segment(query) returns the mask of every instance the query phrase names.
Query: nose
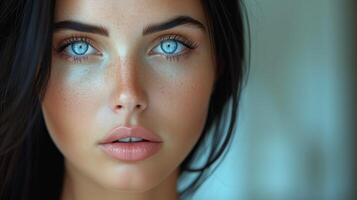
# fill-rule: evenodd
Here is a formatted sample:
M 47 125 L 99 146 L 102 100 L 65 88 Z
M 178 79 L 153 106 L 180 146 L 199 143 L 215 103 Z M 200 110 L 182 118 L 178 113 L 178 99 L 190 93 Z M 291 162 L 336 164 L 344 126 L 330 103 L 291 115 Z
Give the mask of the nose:
M 132 93 L 128 94 L 130 93 L 124 94 L 122 93 L 119 97 L 117 103 L 116 103 L 114 108 L 115 112 L 119 112 L 125 110 L 129 112 L 138 112 L 146 109 L 146 103 L 138 98 L 137 96 Z
M 121 112 L 125 111 L 130 113 L 134 113 L 141 112 L 146 109 L 147 105 L 147 101 L 145 89 L 142 87 L 144 82 L 143 77 L 136 65 L 132 63 L 126 62 L 126 63 L 116 68 L 115 73 L 115 89 L 114 106 L 113 108 L 115 112 Z

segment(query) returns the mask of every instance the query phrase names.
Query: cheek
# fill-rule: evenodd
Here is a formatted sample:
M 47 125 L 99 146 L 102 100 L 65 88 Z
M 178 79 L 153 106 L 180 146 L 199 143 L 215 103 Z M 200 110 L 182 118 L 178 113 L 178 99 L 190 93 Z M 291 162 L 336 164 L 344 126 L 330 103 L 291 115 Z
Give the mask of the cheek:
M 190 82 L 185 83 L 181 83 L 178 88 L 170 89 L 171 94 L 168 103 L 168 109 L 166 109 L 167 114 L 171 120 L 170 121 L 176 124 L 180 127 L 193 128 L 197 125 L 200 126 L 203 122 L 206 115 L 210 92 L 204 85 L 200 79 Z
M 90 76 L 88 70 L 83 69 L 67 70 L 57 70 L 54 67 L 49 81 L 42 107 L 43 112 L 47 127 L 52 138 L 56 144 L 63 153 L 75 155 L 75 149 L 84 148 L 93 138 L 89 131 L 93 127 L 89 127 L 91 120 L 95 117 L 98 103 L 102 95 L 96 89 L 96 84 L 99 81 Z
M 175 156 L 181 160 L 187 155 L 197 141 L 202 132 L 206 120 L 210 98 L 212 90 L 214 79 L 213 71 L 209 64 L 199 68 L 174 79 L 175 81 L 168 82 L 161 87 L 161 94 L 157 94 L 156 96 L 161 98 L 155 108 L 162 115 L 158 115 L 162 122 L 158 125 L 166 132 L 161 134 L 163 137 L 167 137 L 169 152 L 176 152 Z

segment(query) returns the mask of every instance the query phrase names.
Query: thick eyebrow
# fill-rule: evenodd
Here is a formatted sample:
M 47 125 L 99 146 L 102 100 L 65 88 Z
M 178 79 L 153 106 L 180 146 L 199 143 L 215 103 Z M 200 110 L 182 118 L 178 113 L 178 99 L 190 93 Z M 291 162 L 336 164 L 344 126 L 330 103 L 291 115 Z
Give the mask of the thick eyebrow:
M 54 30 L 55 32 L 59 30 L 66 29 L 76 30 L 76 31 L 93 33 L 98 34 L 105 36 L 109 36 L 109 33 L 107 29 L 103 27 L 94 25 L 86 24 L 80 22 L 68 20 L 64 21 L 56 22 L 54 25 Z
M 154 24 L 146 26 L 143 30 L 142 35 L 146 35 L 165 30 L 173 28 L 180 25 L 186 25 L 184 24 L 192 25 L 204 31 L 206 30 L 204 24 L 199 21 L 188 16 L 179 16 L 164 22 L 158 24 Z M 67 29 L 74 30 L 82 32 L 86 32 L 98 34 L 106 36 L 109 36 L 109 33 L 107 29 L 101 26 L 97 26 L 69 20 L 64 20 L 66 21 L 60 21 L 55 23 L 54 26 L 54 30 L 55 32 L 60 30 Z
M 188 16 L 179 16 L 165 22 L 161 22 L 163 23 L 149 25 L 144 28 L 142 35 L 152 34 L 153 33 L 169 29 L 173 28 L 180 25 L 188 24 L 198 28 L 204 31 L 205 31 L 205 26 L 199 21 Z

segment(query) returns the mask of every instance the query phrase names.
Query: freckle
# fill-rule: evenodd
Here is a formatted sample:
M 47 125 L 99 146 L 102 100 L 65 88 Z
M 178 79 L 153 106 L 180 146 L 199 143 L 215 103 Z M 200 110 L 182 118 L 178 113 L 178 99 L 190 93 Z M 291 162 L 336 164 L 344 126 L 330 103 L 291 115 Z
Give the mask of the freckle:
M 164 86 L 162 85 L 160 85 L 159 90 L 159 91 L 161 94 L 165 94 Z

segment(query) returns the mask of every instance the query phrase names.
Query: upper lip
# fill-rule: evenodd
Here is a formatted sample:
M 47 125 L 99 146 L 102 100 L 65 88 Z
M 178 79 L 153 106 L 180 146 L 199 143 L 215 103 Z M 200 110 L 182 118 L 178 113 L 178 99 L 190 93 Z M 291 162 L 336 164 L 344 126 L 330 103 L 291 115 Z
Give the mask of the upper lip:
M 162 142 L 161 138 L 160 137 L 149 130 L 141 126 L 120 126 L 113 129 L 112 129 L 104 139 L 100 141 L 100 144 L 104 144 L 111 143 L 115 141 L 123 138 L 132 137 L 136 137 L 141 138 L 145 140 L 147 140 L 151 142 Z

